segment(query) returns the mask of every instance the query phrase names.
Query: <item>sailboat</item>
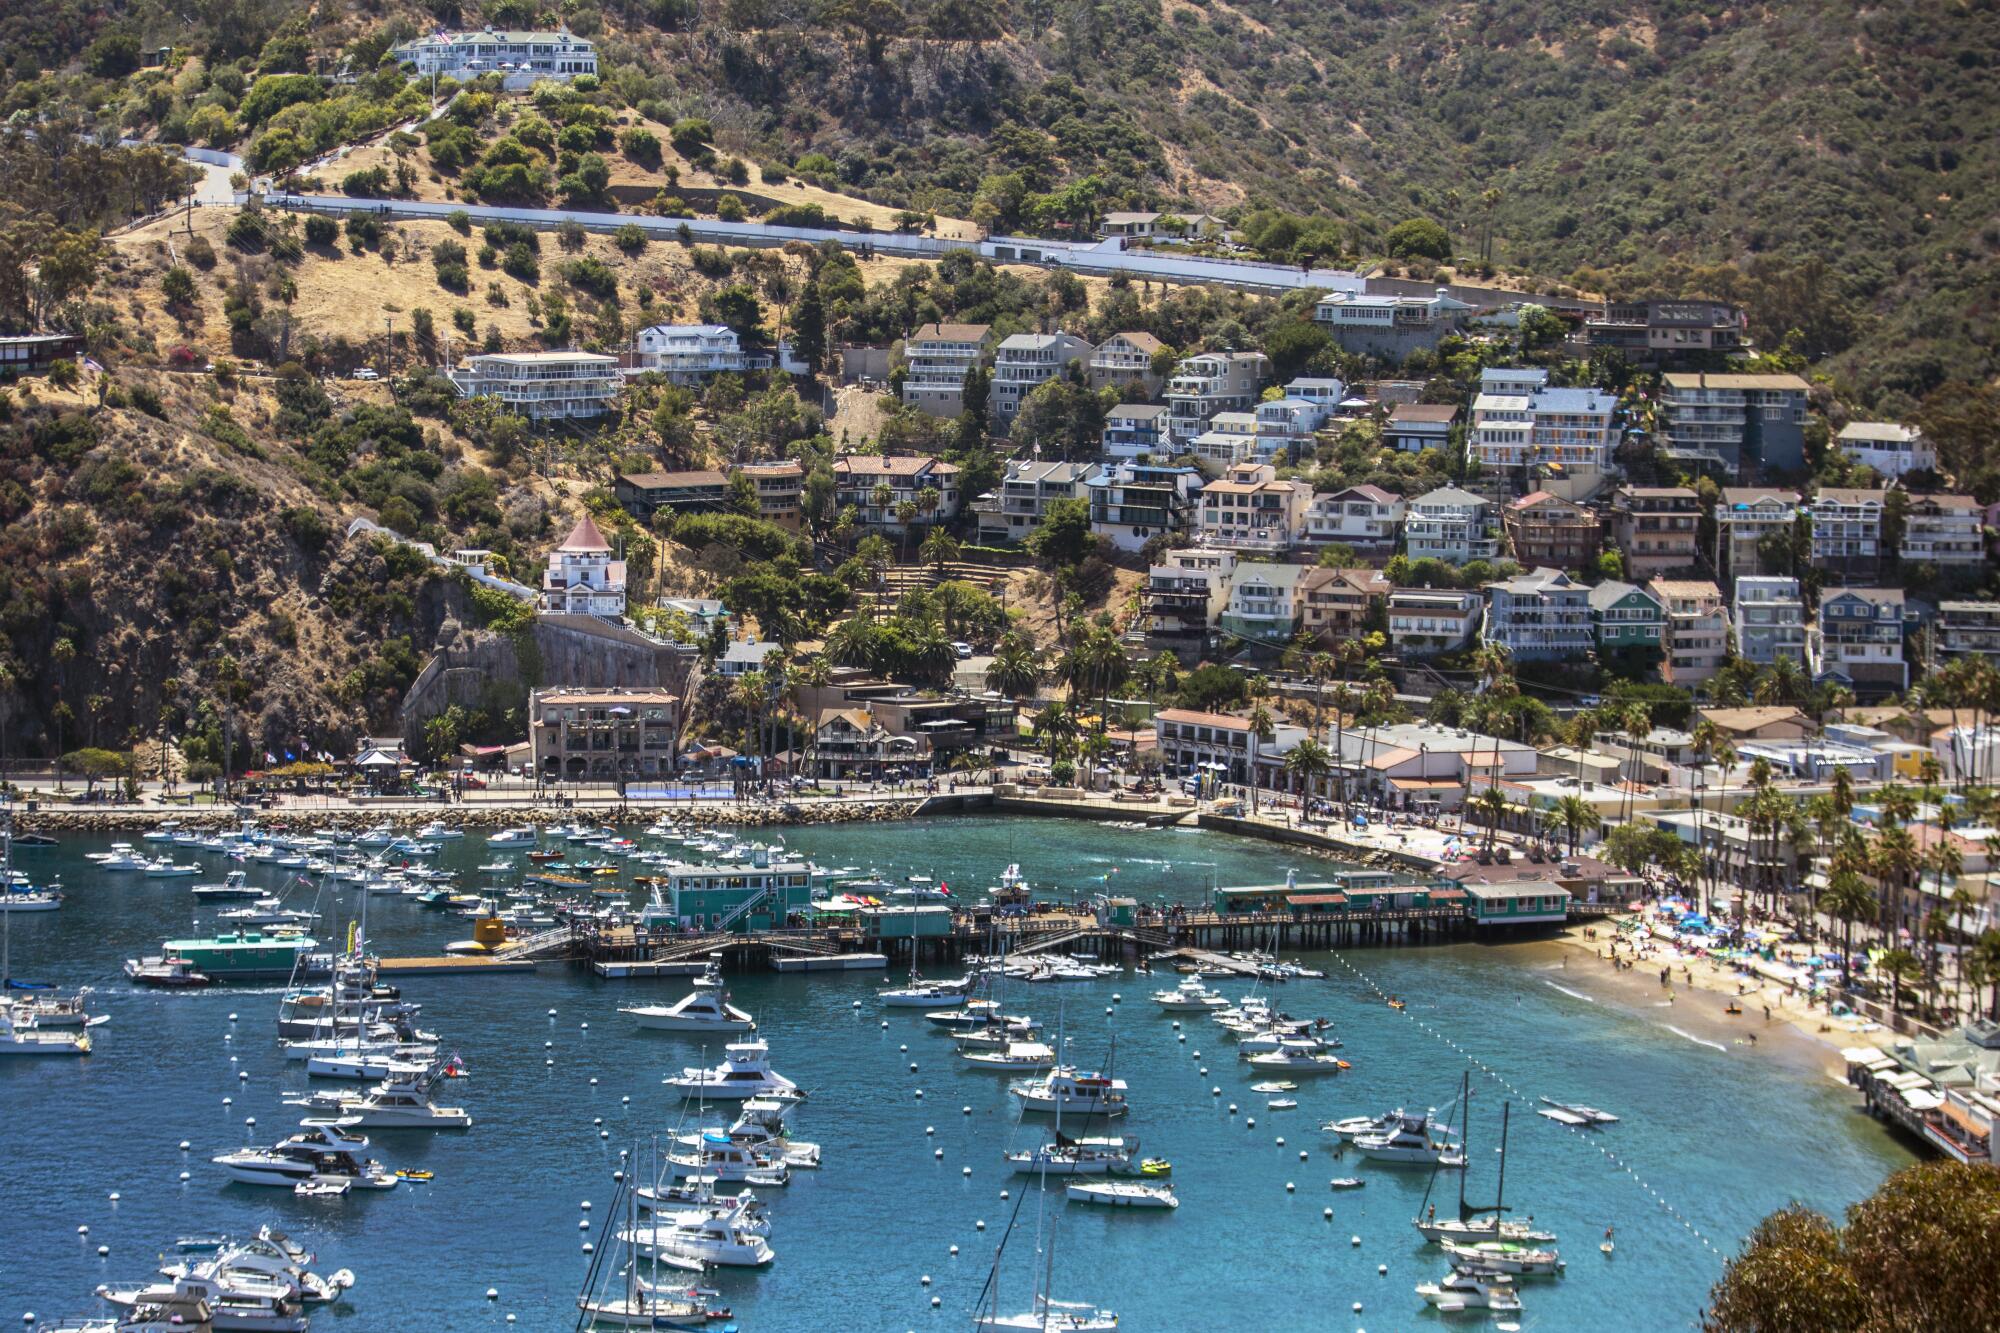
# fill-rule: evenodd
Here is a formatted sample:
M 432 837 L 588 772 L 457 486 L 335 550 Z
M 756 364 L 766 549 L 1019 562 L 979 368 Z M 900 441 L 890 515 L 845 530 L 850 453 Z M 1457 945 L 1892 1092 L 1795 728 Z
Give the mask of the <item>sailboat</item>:
M 71 1029 L 47 1030 L 37 1024 L 31 1003 L 15 1003 L 10 992 L 17 990 L 43 989 L 14 982 L 11 977 L 11 912 L 0 912 L 0 1056 L 78 1056 L 90 1053 L 91 1040 L 87 1032 Z M 13 843 L 11 807 L 5 807 L 4 862 L 4 871 L 0 871 L 0 886 L 10 885 L 12 880 L 11 852 Z
M 658 1269 L 661 1264 L 683 1269 L 689 1265 L 660 1256 L 657 1249 L 650 1260 L 653 1269 L 650 1281 L 639 1274 L 640 1257 L 629 1238 L 637 1229 L 636 1199 L 628 1181 L 619 1181 L 611 1208 L 606 1213 L 605 1233 L 592 1257 L 577 1303 L 580 1314 L 579 1326 L 635 1327 L 649 1329 L 704 1329 L 712 1316 L 726 1318 L 728 1311 L 710 1311 L 705 1293 L 697 1290 L 673 1291 L 660 1287 Z M 623 1233 L 618 1232 L 616 1218 L 621 1197 L 627 1210 Z M 611 1278 L 603 1295 L 595 1292 L 601 1278 Z M 620 1268 L 616 1257 L 622 1249 L 628 1257 Z M 616 1295 L 609 1289 L 615 1282 L 623 1287 Z
M 1499 1168 L 1495 1203 L 1487 1207 L 1468 1206 L 1465 1195 L 1467 1171 L 1459 1171 L 1458 1218 L 1438 1220 L 1434 1210 L 1413 1220 L 1412 1225 L 1427 1241 L 1469 1244 L 1486 1241 L 1500 1241 L 1534 1245 L 1553 1244 L 1557 1238 L 1553 1233 L 1534 1229 L 1532 1223 L 1505 1220 L 1504 1188 L 1507 1140 L 1511 1105 L 1503 1101 Z M 1469 1162 L 1470 1087 L 1468 1074 L 1460 1097 L 1467 1124 L 1466 1136 L 1461 1140 L 1460 1153 Z

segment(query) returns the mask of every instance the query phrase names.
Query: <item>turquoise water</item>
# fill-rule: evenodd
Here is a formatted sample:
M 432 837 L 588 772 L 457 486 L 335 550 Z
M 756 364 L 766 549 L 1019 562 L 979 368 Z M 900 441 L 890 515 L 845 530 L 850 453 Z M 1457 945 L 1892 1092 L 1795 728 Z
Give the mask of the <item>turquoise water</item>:
M 1392 1011 L 1336 957 L 1315 958 L 1330 978 L 1283 987 L 1284 1009 L 1331 1018 L 1353 1070 L 1302 1086 L 1298 1110 L 1270 1112 L 1221 1031 L 1195 1015 L 1179 1032 L 1146 996 L 1170 981 L 1128 975 L 1064 987 L 1012 985 L 1002 998 L 1054 1026 L 1059 1006 L 1074 1057 L 1094 1063 L 1111 1047 L 1136 1109 L 1118 1130 L 1171 1161 L 1182 1207 L 1168 1216 L 1027 1199 L 1002 1273 L 1007 1306 L 1028 1299 L 1035 1234 L 1054 1235 L 1057 1294 L 1116 1308 L 1126 1330 L 1483 1327 L 1476 1315 L 1436 1316 L 1411 1291 L 1447 1267 L 1411 1230 L 1427 1173 L 1334 1159 L 1318 1124 L 1336 1116 L 1450 1102 L 1471 1055 L 1520 1090 L 1616 1110 L 1624 1122 L 1587 1140 L 1514 1106 L 1507 1198 L 1561 1236 L 1569 1275 L 1525 1282 L 1523 1328 L 1692 1327 L 1723 1260 L 1760 1216 L 1791 1200 L 1839 1210 L 1910 1157 L 1834 1086 L 1674 1035 L 1659 1015 L 1576 999 L 1523 950 L 1461 946 L 1350 951 L 1344 961 L 1411 1005 Z M 38 877 L 60 870 L 71 895 L 61 912 L 15 917 L 14 975 L 95 985 L 111 1018 L 86 1061 L 0 1063 L 0 1175 L 8 1207 L 0 1318 L 87 1312 L 98 1281 L 146 1275 L 175 1236 L 275 1222 L 360 1279 L 347 1307 L 314 1318 L 315 1329 L 444 1331 L 570 1328 L 586 1261 L 578 1219 L 604 1220 L 620 1149 L 675 1130 L 681 1111 L 658 1080 L 702 1058 L 695 1044 L 629 1027 L 617 1005 L 677 998 L 685 981 L 602 982 L 581 972 L 409 979 L 403 989 L 474 1074 L 454 1091 L 477 1123 L 464 1135 L 374 1132 L 384 1162 L 436 1172 L 432 1183 L 328 1203 L 223 1182 L 209 1155 L 286 1134 L 298 1113 L 280 1095 L 305 1083 L 273 1040 L 277 987 L 233 987 L 191 995 L 134 992 L 117 968 L 190 924 L 189 881 L 89 875 L 81 854 L 105 844 L 75 836 L 29 863 Z M 778 1069 L 810 1091 L 794 1131 L 823 1145 L 825 1166 L 771 1192 L 775 1264 L 760 1275 L 725 1269 L 714 1280 L 744 1331 L 966 1329 L 997 1239 L 1030 1181 L 1007 1174 L 1001 1152 L 1037 1142 L 1048 1122 L 1018 1124 L 1002 1078 L 964 1069 L 918 1011 L 882 1011 L 872 999 L 882 974 L 735 977 L 734 1000 L 756 1013 Z M 1272 882 L 1313 864 L 1296 852 L 1218 834 L 971 818 L 788 830 L 789 846 L 822 863 L 931 874 L 976 894 L 1016 860 L 1036 884 L 1084 894 L 1104 883 L 1144 900 L 1201 901 L 1211 883 Z M 370 933 L 382 953 L 429 953 L 469 932 L 467 923 L 380 896 L 369 901 Z M 1475 1069 L 1472 1195 L 1491 1194 L 1502 1086 Z M 468 870 L 486 857 L 474 838 L 447 848 L 444 863 Z M 1330 1177 L 1365 1175 L 1365 1189 L 1331 1193 Z M 1605 1225 L 1616 1225 L 1616 1257 L 1596 1250 Z

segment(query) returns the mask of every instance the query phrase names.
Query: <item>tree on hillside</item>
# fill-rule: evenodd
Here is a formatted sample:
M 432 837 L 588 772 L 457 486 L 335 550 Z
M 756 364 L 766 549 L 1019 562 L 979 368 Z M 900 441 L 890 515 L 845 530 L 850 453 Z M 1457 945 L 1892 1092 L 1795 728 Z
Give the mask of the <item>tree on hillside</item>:
M 1439 261 L 1449 259 L 1451 251 L 1450 237 L 1442 226 L 1428 219 L 1409 219 L 1391 228 L 1385 238 L 1385 249 L 1392 258 L 1424 258 Z
M 1713 1290 L 1703 1324 L 1708 1333 L 1872 1333 L 1876 1330 L 1969 1330 L 1993 1328 L 2000 1305 L 2000 1174 L 1986 1167 L 1940 1162 L 1910 1166 L 1890 1177 L 1872 1196 L 1850 1207 L 1844 1227 L 1796 1203 L 1772 1214 L 1757 1226 Z

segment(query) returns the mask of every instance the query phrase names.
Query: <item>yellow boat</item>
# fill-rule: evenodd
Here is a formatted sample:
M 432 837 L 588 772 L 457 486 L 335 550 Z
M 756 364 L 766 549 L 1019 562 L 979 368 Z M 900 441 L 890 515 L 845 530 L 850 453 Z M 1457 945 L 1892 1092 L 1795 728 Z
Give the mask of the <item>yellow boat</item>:
M 1149 1158 L 1143 1160 L 1140 1169 L 1140 1174 L 1146 1177 L 1161 1178 L 1171 1176 L 1172 1164 L 1165 1159 Z

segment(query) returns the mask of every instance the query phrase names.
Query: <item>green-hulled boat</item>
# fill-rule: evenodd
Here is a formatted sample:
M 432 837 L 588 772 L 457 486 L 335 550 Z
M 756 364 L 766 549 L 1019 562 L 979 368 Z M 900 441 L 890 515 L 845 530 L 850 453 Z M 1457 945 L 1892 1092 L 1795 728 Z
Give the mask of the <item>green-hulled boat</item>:
M 169 939 L 163 944 L 163 956 L 185 958 L 193 964 L 196 971 L 217 979 L 279 978 L 290 977 L 299 959 L 317 947 L 317 940 L 301 935 L 241 931 L 222 933 L 209 938 Z

